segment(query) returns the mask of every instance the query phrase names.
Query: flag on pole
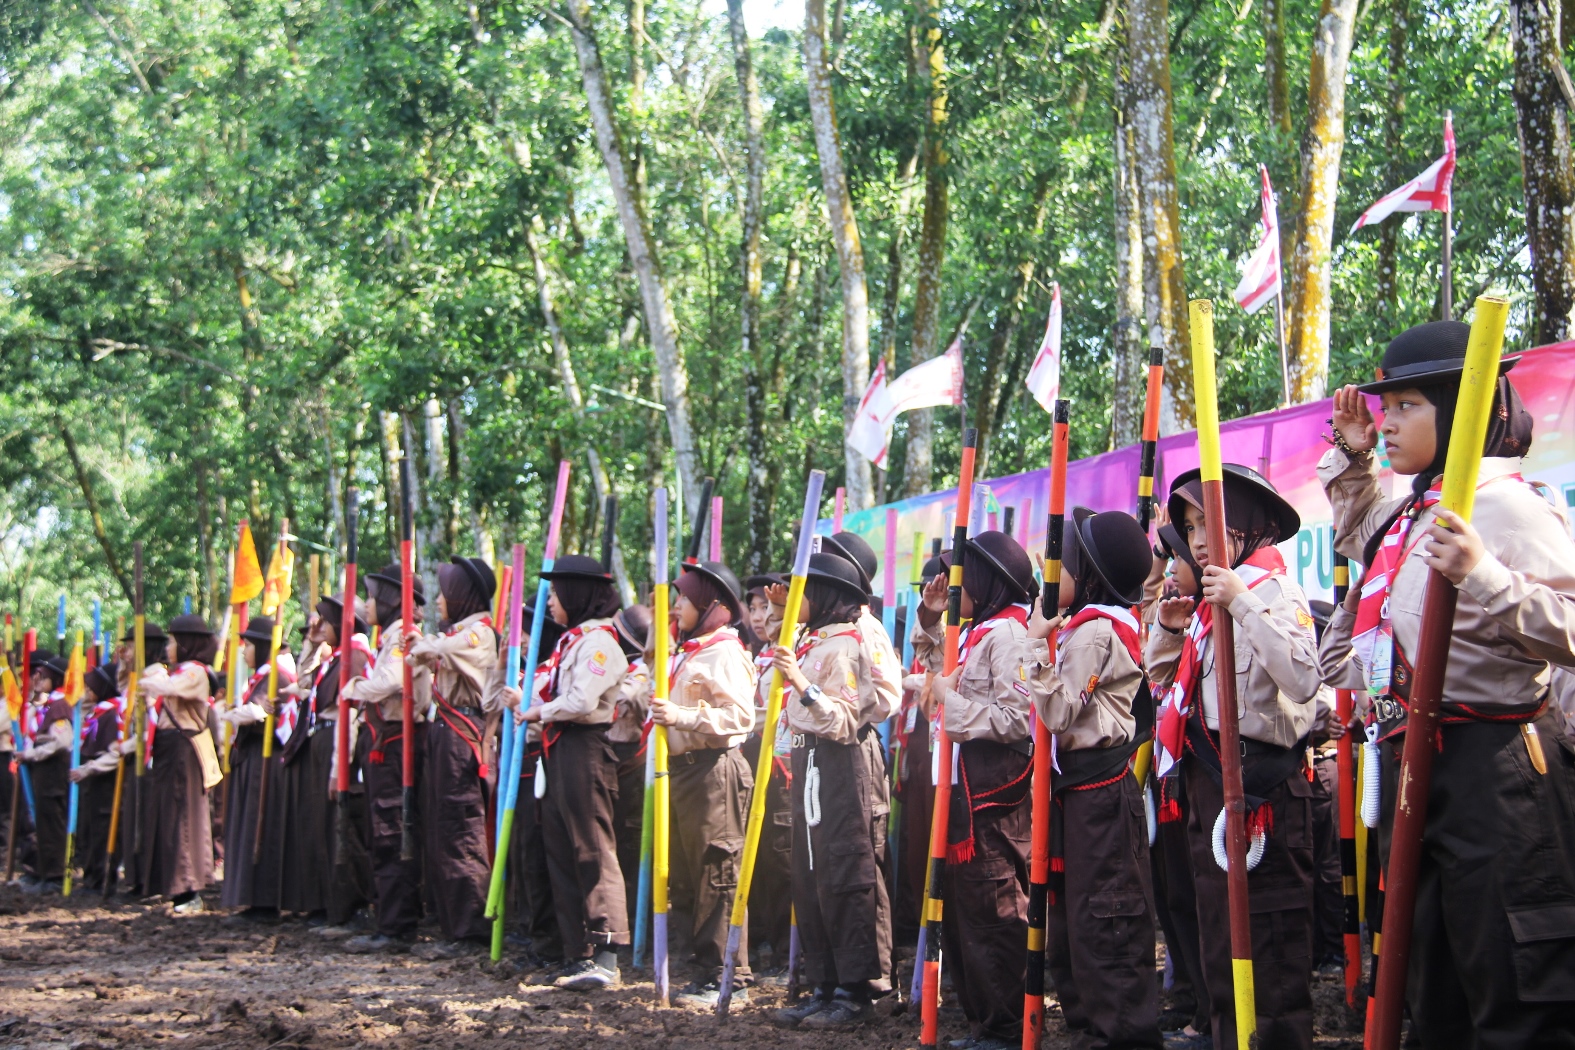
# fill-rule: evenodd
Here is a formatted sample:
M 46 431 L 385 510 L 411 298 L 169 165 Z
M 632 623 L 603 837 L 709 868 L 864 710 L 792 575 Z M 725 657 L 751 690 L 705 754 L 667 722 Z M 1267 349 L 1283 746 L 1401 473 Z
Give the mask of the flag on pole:
M 293 572 L 294 554 L 287 544 L 282 544 L 275 547 L 267 573 L 263 595 L 263 615 L 273 616 L 291 597 L 291 581 Z
M 1282 285 L 1280 242 L 1276 206 L 1267 167 L 1260 165 L 1262 183 L 1261 206 L 1263 231 L 1258 245 L 1244 267 L 1241 280 L 1233 294 L 1236 301 L 1249 315 L 1255 313 L 1280 293 Z
M 1039 404 L 1047 411 L 1052 411 L 1054 402 L 1059 398 L 1059 387 L 1062 323 L 1062 300 L 1058 282 L 1052 285 L 1052 299 L 1045 334 L 1025 381 L 1027 387 Z
M 884 465 L 891 429 L 898 414 L 916 409 L 963 404 L 964 380 L 962 349 L 959 335 L 945 353 L 913 367 L 891 382 L 886 382 L 884 362 L 879 365 L 861 401 L 859 410 L 848 432 L 846 443 L 879 467 Z
M 878 364 L 869 384 L 861 399 L 858 410 L 848 432 L 847 444 L 878 467 L 884 467 L 887 457 L 891 427 L 895 417 L 889 392 L 884 358 Z
M 1361 215 L 1352 228 L 1352 233 L 1365 226 L 1375 225 L 1395 212 L 1452 211 L 1451 183 L 1456 164 L 1456 143 L 1452 125 L 1452 117 L 1446 117 L 1444 133 L 1445 154 L 1420 175 L 1382 197 Z
M 235 555 L 230 602 L 231 606 L 248 602 L 263 592 L 264 582 L 249 524 L 243 523 L 240 529 Z

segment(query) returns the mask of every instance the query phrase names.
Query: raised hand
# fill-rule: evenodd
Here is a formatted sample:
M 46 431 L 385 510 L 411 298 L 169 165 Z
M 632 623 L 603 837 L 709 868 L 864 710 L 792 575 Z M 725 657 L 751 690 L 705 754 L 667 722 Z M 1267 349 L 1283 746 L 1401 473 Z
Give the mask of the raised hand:
M 1364 395 L 1360 393 L 1355 385 L 1348 385 L 1335 391 L 1333 397 L 1332 425 L 1349 447 L 1359 452 L 1369 451 L 1377 445 L 1378 431 Z

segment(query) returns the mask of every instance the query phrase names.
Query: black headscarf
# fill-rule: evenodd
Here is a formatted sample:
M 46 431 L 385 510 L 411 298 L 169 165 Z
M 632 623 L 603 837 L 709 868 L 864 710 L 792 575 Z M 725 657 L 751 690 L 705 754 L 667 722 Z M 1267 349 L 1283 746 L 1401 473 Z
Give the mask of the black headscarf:
M 731 608 L 722 601 L 722 595 L 712 581 L 698 572 L 682 572 L 674 584 L 675 588 L 695 606 L 700 614 L 694 629 L 688 632 L 680 632 L 680 641 L 703 637 L 732 623 L 733 615 Z
M 973 601 L 973 619 L 977 624 L 998 614 L 1009 605 L 1023 601 L 1015 584 L 1008 580 L 992 565 L 982 557 L 970 552 L 963 565 L 963 586 Z
M 552 580 L 551 586 L 567 616 L 567 627 L 572 629 L 589 620 L 610 618 L 622 607 L 613 583 L 609 581 L 574 578 Z
M 1171 556 L 1182 561 L 1190 568 L 1196 585 L 1193 593 L 1180 595 L 1184 597 L 1191 597 L 1198 601 L 1202 600 L 1202 571 L 1192 555 L 1189 545 L 1184 541 L 1178 528 L 1173 522 L 1159 527 L 1156 531 L 1161 540 L 1164 550 L 1169 552 Z
M 833 624 L 844 623 L 857 623 L 862 613 L 863 599 L 849 590 L 820 577 L 806 578 L 804 597 L 809 606 L 809 617 L 805 625 L 806 632 L 812 632 Z
M 439 587 L 446 604 L 448 624 L 455 624 L 475 614 L 486 611 L 490 608 L 491 596 L 481 593 L 469 575 L 461 566 L 451 563 L 438 565 Z
M 176 642 L 176 662 L 194 661 L 211 666 L 218 652 L 218 637 L 210 633 L 201 634 L 171 631 L 170 635 Z
M 1413 478 L 1411 496 L 1387 522 L 1370 537 L 1364 549 L 1364 564 L 1371 564 L 1384 537 L 1395 520 L 1421 501 L 1430 487 L 1444 472 L 1459 394 L 1459 381 L 1455 380 L 1425 385 L 1417 388 L 1435 409 L 1435 455 L 1429 466 Z M 1500 375 L 1496 386 L 1483 447 L 1483 456 L 1497 458 L 1522 458 L 1530 452 L 1534 434 L 1534 419 L 1505 375 Z
M 1075 583 L 1073 600 L 1067 611 L 1070 615 L 1089 605 L 1127 605 L 1119 596 L 1115 594 L 1097 571 L 1090 565 L 1085 565 L 1088 556 L 1081 540 L 1079 528 L 1066 528 L 1062 569 Z
M 1281 524 L 1275 512 L 1252 484 L 1227 472 L 1223 478 L 1224 501 L 1229 534 L 1241 542 L 1241 550 L 1233 559 L 1231 568 L 1237 568 L 1256 551 L 1276 544 Z M 1194 479 L 1177 490 L 1185 501 L 1199 510 L 1203 510 L 1203 492 L 1201 479 Z M 1177 532 L 1184 536 L 1178 523 Z

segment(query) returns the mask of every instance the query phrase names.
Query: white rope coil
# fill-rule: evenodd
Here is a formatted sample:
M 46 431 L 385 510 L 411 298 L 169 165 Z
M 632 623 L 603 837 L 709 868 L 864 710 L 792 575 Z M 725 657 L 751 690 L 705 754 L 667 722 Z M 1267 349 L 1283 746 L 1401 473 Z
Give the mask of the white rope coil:
M 533 794 L 535 799 L 539 800 L 545 798 L 547 791 L 547 785 L 543 757 L 537 756 L 533 787 Z
M 1148 835 L 1148 842 L 1151 847 L 1155 844 L 1157 837 L 1157 812 L 1151 784 L 1145 786 L 1143 790 L 1144 798 L 1144 804 Z
M 1214 824 L 1213 831 L 1213 852 L 1215 861 L 1220 869 L 1228 872 L 1229 868 L 1226 846 L 1226 811 L 1222 808 Z M 1267 836 L 1261 830 L 1252 835 L 1246 858 L 1246 866 L 1248 871 L 1254 870 L 1261 861 L 1266 849 Z
M 810 749 L 807 756 L 805 773 L 804 800 L 806 824 L 811 828 L 820 826 L 821 821 L 820 784 L 820 772 L 816 763 L 816 749 Z M 813 837 L 806 831 L 806 842 L 808 849 L 808 863 L 810 871 L 814 871 Z
M 1378 743 L 1378 726 L 1374 724 L 1366 727 L 1366 741 L 1362 746 L 1362 771 L 1361 819 L 1364 826 L 1369 829 L 1377 828 L 1379 824 L 1381 799 L 1381 772 L 1380 749 Z

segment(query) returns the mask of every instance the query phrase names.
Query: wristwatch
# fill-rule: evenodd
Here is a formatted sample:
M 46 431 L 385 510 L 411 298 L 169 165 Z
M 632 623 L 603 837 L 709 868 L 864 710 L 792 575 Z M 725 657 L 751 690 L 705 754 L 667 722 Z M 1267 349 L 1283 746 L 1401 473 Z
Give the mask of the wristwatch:
M 817 685 L 811 684 L 801 693 L 801 702 L 806 706 L 810 706 L 821 700 L 825 699 L 825 695 L 821 688 Z

